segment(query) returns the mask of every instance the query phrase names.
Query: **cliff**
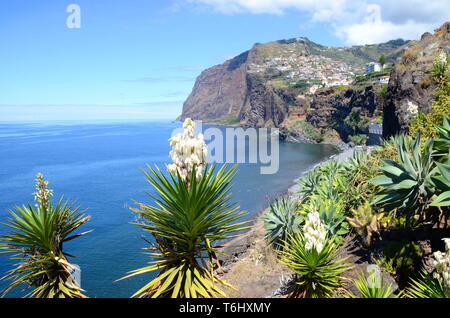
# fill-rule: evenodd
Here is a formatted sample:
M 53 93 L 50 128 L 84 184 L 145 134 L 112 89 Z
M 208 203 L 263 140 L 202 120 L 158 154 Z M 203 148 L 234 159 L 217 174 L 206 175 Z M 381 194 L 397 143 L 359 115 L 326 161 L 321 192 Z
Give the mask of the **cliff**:
M 382 55 L 386 56 L 388 62 L 393 62 L 401 53 L 402 48 L 407 42 L 401 40 L 391 41 L 383 44 L 336 48 L 319 45 L 305 38 L 298 38 L 253 45 L 251 49 L 232 59 L 203 71 L 198 78 L 190 95 L 183 105 L 183 110 L 179 120 L 189 117 L 213 123 L 230 124 L 239 124 L 243 126 L 262 127 L 278 127 L 283 129 L 283 134 L 287 133 L 290 119 L 304 117 L 311 101 L 317 105 L 312 96 L 317 89 L 323 86 L 338 86 L 352 83 L 355 75 L 364 73 L 364 67 L 367 62 L 376 61 Z M 358 98 L 353 95 L 352 100 Z
M 383 134 L 385 138 L 406 130 L 410 117 L 407 110 L 408 103 L 412 103 L 418 106 L 419 111 L 426 112 L 430 112 L 430 106 L 433 100 L 432 92 L 436 89 L 436 83 L 430 78 L 430 69 L 436 56 L 441 50 L 450 55 L 450 23 L 447 22 L 434 32 L 434 34 L 427 33 L 423 34 L 420 40 L 410 42 L 401 57 L 397 60 L 396 64 L 391 73 L 391 77 L 386 98 L 386 105 L 384 110 L 383 125 L 384 129 Z

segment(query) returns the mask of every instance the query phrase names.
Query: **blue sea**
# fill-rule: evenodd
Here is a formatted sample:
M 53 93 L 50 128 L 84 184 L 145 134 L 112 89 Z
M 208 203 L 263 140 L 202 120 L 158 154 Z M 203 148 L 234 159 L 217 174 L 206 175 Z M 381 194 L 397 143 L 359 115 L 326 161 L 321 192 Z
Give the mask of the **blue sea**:
M 150 257 L 142 254 L 145 243 L 142 229 L 129 223 L 136 220 L 136 214 L 129 209 L 134 200 L 152 203 L 145 191 L 153 192 L 139 169 L 144 168 L 146 164 L 163 166 L 170 162 L 168 141 L 174 129 L 181 127 L 179 122 L 148 122 L 120 123 L 108 122 L 61 122 L 0 124 L 0 222 L 4 222 L 8 215 L 7 209 L 33 201 L 35 175 L 39 172 L 44 174 L 55 194 L 54 200 L 61 196 L 73 200 L 91 216 L 91 221 L 83 226 L 83 230 L 95 230 L 90 234 L 67 243 L 64 250 L 77 257 L 69 259 L 81 267 L 81 284 L 89 297 L 129 297 L 151 279 L 153 275 L 145 275 L 115 282 L 129 271 L 146 265 Z M 287 191 L 295 178 L 314 165 L 338 152 L 335 147 L 328 145 L 297 144 L 280 142 L 280 169 L 275 175 L 261 175 L 259 164 L 240 164 L 233 186 L 233 192 L 242 209 L 248 211 L 248 218 L 253 219 L 276 196 Z M 0 254 L 0 277 L 15 263 L 4 254 Z M 7 297 L 15 297 L 23 295 L 20 291 L 10 292 Z M 0 289 L 5 288 L 6 281 L 0 281 Z M 0 231 L 5 231 L 5 227 L 0 225 Z

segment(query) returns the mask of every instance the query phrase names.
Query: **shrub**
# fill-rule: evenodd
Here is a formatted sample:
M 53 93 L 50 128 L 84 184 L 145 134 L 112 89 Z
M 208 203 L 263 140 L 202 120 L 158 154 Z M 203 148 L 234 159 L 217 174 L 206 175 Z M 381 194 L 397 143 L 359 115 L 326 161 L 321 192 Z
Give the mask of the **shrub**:
M 293 235 L 298 231 L 300 222 L 300 216 L 298 213 L 298 204 L 293 200 L 285 196 L 278 199 L 273 203 L 271 205 L 269 210 L 262 219 L 264 221 L 265 235 L 265 240 L 267 240 L 269 244 L 277 249 L 283 248 L 282 244 L 288 240 L 289 235 Z
M 367 144 L 368 136 L 365 134 L 357 134 L 359 135 L 349 136 L 349 141 L 354 145 L 365 145 Z
M 26 296 L 32 296 L 38 298 L 85 298 L 83 291 L 78 285 L 71 273 L 75 267 L 68 260 L 68 255 L 63 248 L 64 243 L 89 233 L 71 234 L 90 219 L 77 209 L 69 201 L 64 202 L 62 197 L 55 205 L 50 198 L 53 193 L 48 187 L 48 181 L 44 180 L 42 174 L 37 174 L 35 198 L 37 202 L 36 207 L 30 204 L 21 207 L 17 206 L 10 213 L 11 219 L 4 223 L 11 231 L 6 234 L 0 235 L 0 248 L 6 253 L 13 253 L 12 259 L 20 261 L 18 266 L 10 271 L 3 279 L 11 279 L 12 281 L 4 291 L 4 295 L 16 287 L 23 286 L 34 289 Z
M 344 120 L 344 124 L 351 128 L 354 134 L 367 131 L 368 127 L 369 127 L 370 121 L 368 117 L 363 115 L 362 113 L 362 109 L 359 107 L 356 107 L 352 108 L 349 114 Z
M 417 243 L 411 241 L 404 240 L 400 241 L 394 241 L 385 246 L 384 251 L 382 256 L 376 259 L 376 263 L 392 274 L 400 284 L 405 285 L 412 273 L 414 273 L 421 263 L 421 259 L 422 255 L 420 247 Z

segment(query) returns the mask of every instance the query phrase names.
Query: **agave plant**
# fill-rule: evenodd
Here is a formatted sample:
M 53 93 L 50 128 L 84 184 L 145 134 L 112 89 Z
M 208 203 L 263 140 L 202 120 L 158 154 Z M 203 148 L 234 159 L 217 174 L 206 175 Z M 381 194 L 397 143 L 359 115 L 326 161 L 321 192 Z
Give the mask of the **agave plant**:
M 298 191 L 302 196 L 306 197 L 313 193 L 316 187 L 320 180 L 320 176 L 317 170 L 316 170 L 308 172 L 304 177 L 303 177 L 297 181 L 297 183 L 300 187 L 299 191 Z
M 134 270 L 121 279 L 133 276 L 157 271 L 157 276 L 136 292 L 132 297 L 162 297 L 185 298 L 227 296 L 219 285 L 231 287 L 228 283 L 216 277 L 214 267 L 217 251 L 223 246 L 217 243 L 231 238 L 233 233 L 246 229 L 245 222 L 237 222 L 244 214 L 236 203 L 231 203 L 230 185 L 236 172 L 236 167 L 227 170 L 225 165 L 216 172 L 215 166 L 207 166 L 202 176 L 198 179 L 195 166 L 188 178 L 182 178 L 179 173 L 166 175 L 158 169 L 147 166 L 148 171 L 143 171 L 147 180 L 156 191 L 157 195 L 148 194 L 155 202 L 154 206 L 137 202 L 138 208 L 131 209 L 143 217 L 144 223 L 136 224 L 153 236 L 156 244 L 149 248 L 152 259 L 149 266 Z
M 421 152 L 421 139 L 420 132 L 415 140 L 409 141 L 404 135 L 397 139 L 398 157 L 399 162 L 387 159 L 382 159 L 384 165 L 381 169 L 383 175 L 370 180 L 371 183 L 382 188 L 381 192 L 375 199 L 373 204 L 382 205 L 387 213 L 396 209 L 406 214 L 409 219 L 416 215 L 420 215 L 427 207 L 430 199 L 434 193 L 434 186 L 431 177 L 435 174 L 434 163 L 431 155 L 433 143 L 432 139 L 427 140 Z
M 375 213 L 368 202 L 364 202 L 366 203 L 356 209 L 351 210 L 353 217 L 346 217 L 350 224 L 364 240 L 365 245 L 370 246 L 375 235 L 378 235 L 380 230 L 380 222 L 384 215 L 384 213 Z
M 287 241 L 289 235 L 292 235 L 298 231 L 301 218 L 298 212 L 298 206 L 297 202 L 285 196 L 283 196 L 272 203 L 268 212 L 261 218 L 264 222 L 265 234 L 265 240 L 276 249 L 283 248 L 283 242 Z
M 406 291 L 405 296 L 411 298 L 450 298 L 450 291 L 444 289 L 440 282 L 425 270 L 423 268 L 421 275 L 418 279 L 411 279 L 410 285 Z
M 439 138 L 434 141 L 433 151 L 433 155 L 437 161 L 444 162 L 447 160 L 450 160 L 450 117 L 445 116 L 444 119 L 443 126 L 436 127 L 439 137 Z
M 297 234 L 299 235 L 289 237 L 289 242 L 284 250 L 280 252 L 281 262 L 293 271 L 296 277 L 295 285 L 290 294 L 289 297 L 312 298 L 325 298 L 332 297 L 342 286 L 344 282 L 343 273 L 351 268 L 350 266 L 345 263 L 346 259 L 338 259 L 339 251 L 338 245 L 331 240 L 326 240 L 322 248 L 319 252 L 314 248 L 307 249 L 305 245 L 305 239 L 302 233 Z
M 433 203 L 432 201 L 431 206 L 450 206 L 450 165 L 446 164 L 437 163 L 437 165 L 440 175 L 431 178 L 433 181 L 440 194 L 437 197 L 433 198 Z
M 30 204 L 21 207 L 17 206 L 9 212 L 11 217 L 3 224 L 10 230 L 5 234 L 0 235 L 0 248 L 6 253 L 12 253 L 11 259 L 18 260 L 17 267 L 9 271 L 2 279 L 13 280 L 4 291 L 4 295 L 13 289 L 23 285 L 33 290 L 25 296 L 30 296 L 38 298 L 84 298 L 83 291 L 78 285 L 72 274 L 75 267 L 68 261 L 68 255 L 63 248 L 64 243 L 88 233 L 71 234 L 90 219 L 70 202 L 63 202 L 63 197 L 54 205 L 50 199 L 52 191 L 47 188 L 48 182 L 44 180 L 42 175 L 38 173 L 37 184 L 37 190 L 35 197 L 38 203 L 34 206 Z

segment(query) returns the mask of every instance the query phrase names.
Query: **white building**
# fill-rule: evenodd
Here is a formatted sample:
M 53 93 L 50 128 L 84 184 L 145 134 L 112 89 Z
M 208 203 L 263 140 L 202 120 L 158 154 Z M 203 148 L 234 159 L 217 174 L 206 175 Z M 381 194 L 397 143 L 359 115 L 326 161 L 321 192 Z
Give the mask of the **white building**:
M 366 74 L 368 74 L 374 72 L 378 72 L 382 70 L 381 64 L 380 63 L 372 62 L 367 64 L 366 65 Z
M 379 76 L 378 82 L 384 84 L 388 84 L 390 79 L 390 76 L 381 76 L 380 78 Z

